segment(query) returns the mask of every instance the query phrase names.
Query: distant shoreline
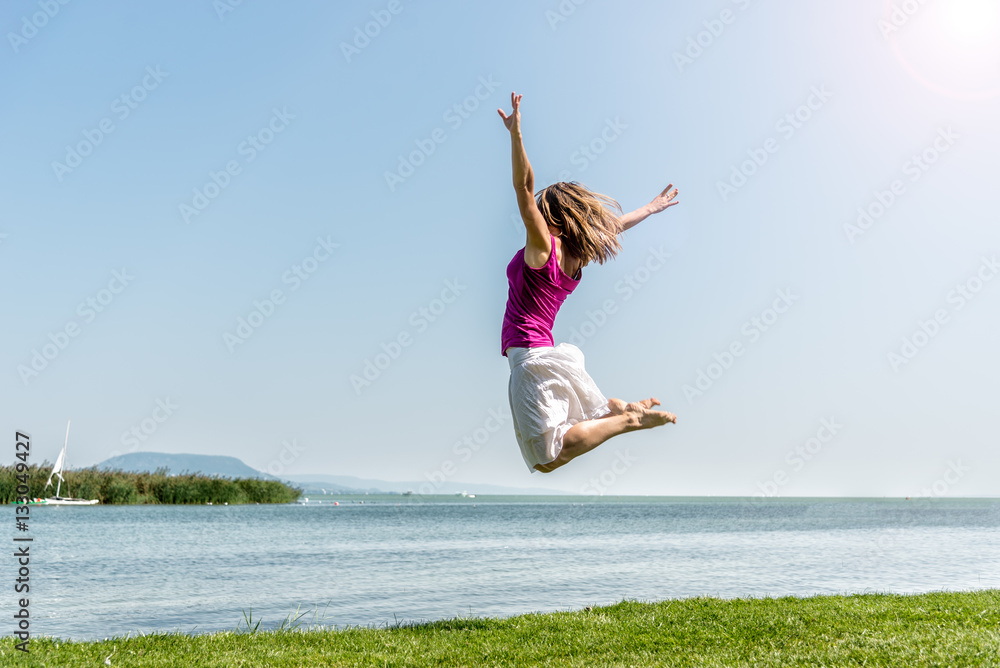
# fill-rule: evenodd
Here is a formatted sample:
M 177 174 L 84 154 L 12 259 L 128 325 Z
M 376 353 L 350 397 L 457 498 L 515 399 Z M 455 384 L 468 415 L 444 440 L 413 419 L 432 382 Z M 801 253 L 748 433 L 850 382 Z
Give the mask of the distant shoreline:
M 62 496 L 71 496 L 82 499 L 97 499 L 100 505 L 208 505 L 277 504 L 294 502 L 301 496 L 301 490 L 277 481 L 252 478 L 229 478 L 196 474 L 169 475 L 164 468 L 151 473 L 136 473 L 117 470 L 100 470 L 92 468 L 63 471 Z M 52 467 L 30 466 L 27 471 L 29 492 L 27 498 L 36 499 L 54 496 L 55 490 L 46 486 Z M 17 502 L 17 488 L 19 475 L 13 466 L 2 466 L 0 470 L 0 503 L 8 504 Z
M 297 496 L 288 500 L 264 501 L 193 501 L 169 502 L 146 500 L 127 503 L 101 503 L 97 506 L 145 505 L 149 506 L 248 505 L 266 504 L 271 505 L 301 505 L 305 506 L 334 505 L 335 501 L 342 505 L 414 505 L 426 503 L 465 505 L 505 503 L 563 504 L 668 503 L 680 504 L 689 503 L 735 503 L 743 505 L 801 503 L 896 503 L 917 507 L 948 503 L 1000 501 L 1000 497 L 879 497 L 815 497 L 707 496 L 623 495 L 596 496 L 567 494 L 480 494 L 464 496 L 456 494 L 408 495 L 398 493 L 362 494 L 352 493 L 338 494 L 334 493 L 322 494 L 300 492 Z M 16 501 L 0 499 L 0 504 L 15 505 Z

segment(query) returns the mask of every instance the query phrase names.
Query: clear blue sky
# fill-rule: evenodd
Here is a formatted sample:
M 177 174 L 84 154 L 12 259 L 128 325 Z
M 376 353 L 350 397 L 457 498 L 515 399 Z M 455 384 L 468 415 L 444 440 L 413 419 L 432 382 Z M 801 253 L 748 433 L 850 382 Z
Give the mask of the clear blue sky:
M 592 478 L 609 494 L 995 495 L 1000 464 L 996 433 L 1000 283 L 989 263 L 1000 254 L 996 157 L 1000 152 L 1000 20 L 996 2 L 957 0 L 886 18 L 880 3 L 647 2 L 363 3 L 84 3 L 6 2 L 3 8 L 0 259 L 3 431 L 28 430 L 35 438 L 34 460 L 55 459 L 71 417 L 70 464 L 84 467 L 130 449 L 232 455 L 259 469 L 413 480 L 437 473 L 450 480 L 593 491 Z M 508 108 L 511 89 L 523 93 L 523 129 L 538 186 L 571 178 L 638 208 L 671 182 L 680 187 L 680 205 L 630 231 L 617 261 L 589 268 L 556 322 L 556 339 L 580 342 L 589 371 L 607 395 L 632 400 L 655 395 L 680 418 L 678 425 L 621 437 L 553 475 L 527 474 L 507 416 L 507 362 L 498 352 L 506 294 L 505 265 L 523 243 L 510 182 L 509 140 L 495 109 Z M 368 362 L 384 366 L 368 386 L 357 384 Z M 240 317 L 260 326 L 239 333 Z

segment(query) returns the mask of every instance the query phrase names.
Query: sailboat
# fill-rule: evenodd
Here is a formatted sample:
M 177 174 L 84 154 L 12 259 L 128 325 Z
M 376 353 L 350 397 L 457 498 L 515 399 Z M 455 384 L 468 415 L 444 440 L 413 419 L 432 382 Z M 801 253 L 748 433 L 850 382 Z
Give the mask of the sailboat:
M 67 427 L 66 438 L 64 444 L 50 475 L 44 489 L 48 487 L 51 483 L 53 476 L 58 478 L 56 496 L 34 501 L 34 505 L 64 505 L 68 506 L 85 505 L 92 505 L 100 503 L 98 499 L 85 499 L 60 496 L 61 484 L 63 481 L 62 472 L 65 467 L 66 453 L 70 424 L 68 420 Z

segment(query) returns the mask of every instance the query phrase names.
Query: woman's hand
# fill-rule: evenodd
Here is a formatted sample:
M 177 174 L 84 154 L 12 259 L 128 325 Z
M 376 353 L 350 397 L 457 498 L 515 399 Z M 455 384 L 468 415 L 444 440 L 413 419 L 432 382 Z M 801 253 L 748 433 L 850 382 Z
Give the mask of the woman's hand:
M 679 191 L 673 187 L 673 184 L 669 184 L 661 193 L 648 204 L 632 212 L 622 215 L 619 220 L 622 226 L 622 233 L 641 222 L 651 215 L 662 212 L 668 208 L 679 203 L 676 199 Z
M 651 213 L 658 213 L 663 211 L 670 207 L 679 203 L 676 199 L 679 191 L 675 188 L 673 188 L 673 184 L 670 184 L 650 203 Z
M 509 117 L 500 109 L 497 110 L 502 119 L 505 126 L 512 134 L 520 131 L 520 117 L 519 104 L 523 95 L 517 95 L 512 91 L 511 99 L 513 110 Z

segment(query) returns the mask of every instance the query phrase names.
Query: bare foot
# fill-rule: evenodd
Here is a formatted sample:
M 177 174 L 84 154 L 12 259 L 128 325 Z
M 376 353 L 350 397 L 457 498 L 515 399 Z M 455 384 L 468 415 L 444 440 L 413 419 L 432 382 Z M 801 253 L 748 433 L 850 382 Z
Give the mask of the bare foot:
M 637 429 L 643 429 L 650 428 L 670 423 L 676 423 L 676 416 L 671 413 L 662 411 L 654 411 L 643 402 L 634 402 L 626 405 L 626 411 L 634 415 L 637 420 Z M 657 400 L 656 405 L 660 404 Z
M 643 400 L 635 403 L 642 405 L 647 409 L 651 409 L 654 406 L 662 404 L 656 397 Z
M 610 415 L 619 415 L 624 413 L 626 409 L 627 404 L 623 400 L 615 398 L 610 398 L 607 404 L 610 410 Z

